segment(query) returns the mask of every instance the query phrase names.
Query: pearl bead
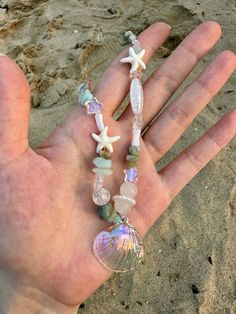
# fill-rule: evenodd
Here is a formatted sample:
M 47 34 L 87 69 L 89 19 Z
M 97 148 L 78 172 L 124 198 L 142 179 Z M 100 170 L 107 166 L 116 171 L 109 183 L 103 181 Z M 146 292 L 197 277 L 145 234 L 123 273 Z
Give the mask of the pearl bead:
M 137 186 L 133 183 L 129 182 L 125 182 L 121 185 L 120 190 L 120 192 L 121 194 L 131 198 L 135 197 L 137 193 Z

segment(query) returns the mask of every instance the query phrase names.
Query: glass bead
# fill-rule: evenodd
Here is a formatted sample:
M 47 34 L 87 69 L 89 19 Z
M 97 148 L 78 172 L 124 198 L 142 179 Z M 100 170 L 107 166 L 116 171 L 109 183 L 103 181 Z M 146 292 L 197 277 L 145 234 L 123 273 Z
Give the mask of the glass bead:
M 129 182 L 125 182 L 121 185 L 120 190 L 121 195 L 124 195 L 131 198 L 135 197 L 137 193 L 137 186 L 133 183 Z
M 138 173 L 136 168 L 134 167 L 127 169 L 124 170 L 125 174 L 125 182 L 131 182 L 136 183 L 138 179 Z
M 138 114 L 142 112 L 143 106 L 143 90 L 142 85 L 140 80 L 136 78 L 135 78 L 131 80 L 130 91 L 130 97 L 131 107 L 134 114 Z
M 98 102 L 96 98 L 95 97 L 90 101 L 88 102 L 87 107 L 87 113 L 90 114 L 96 114 L 100 113 L 100 112 L 102 108 L 102 104 Z
M 103 187 L 101 187 L 101 188 L 94 191 L 92 196 L 93 200 L 96 205 L 103 205 L 107 204 L 110 200 L 111 196 L 110 197 L 110 192 Z

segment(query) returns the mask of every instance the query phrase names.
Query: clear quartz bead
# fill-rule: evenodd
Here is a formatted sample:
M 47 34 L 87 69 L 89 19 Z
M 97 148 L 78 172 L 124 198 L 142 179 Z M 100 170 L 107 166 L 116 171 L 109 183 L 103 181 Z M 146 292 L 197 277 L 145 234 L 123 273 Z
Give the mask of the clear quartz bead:
M 138 78 L 133 78 L 131 82 L 130 91 L 130 97 L 131 107 L 134 114 L 137 114 L 142 112 L 143 106 L 143 90 L 141 82 Z
M 141 130 L 142 128 L 142 114 L 140 113 L 136 114 L 135 115 L 133 121 L 133 129 L 137 129 Z
M 96 205 L 103 205 L 107 204 L 110 200 L 111 197 L 110 192 L 103 187 L 104 177 L 105 176 L 101 174 L 97 174 L 95 175 L 94 188 L 93 194 L 92 196 L 93 200 Z
M 133 183 L 129 182 L 125 182 L 121 185 L 120 190 L 121 195 L 124 195 L 131 198 L 135 197 L 137 193 L 137 186 Z

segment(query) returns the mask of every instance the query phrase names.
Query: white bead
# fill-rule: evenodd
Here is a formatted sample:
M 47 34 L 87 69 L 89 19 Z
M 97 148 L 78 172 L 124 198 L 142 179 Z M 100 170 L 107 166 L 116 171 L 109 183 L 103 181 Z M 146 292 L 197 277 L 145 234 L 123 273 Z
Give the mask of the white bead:
M 142 85 L 140 80 L 136 78 L 134 78 L 133 80 L 132 78 L 130 89 L 130 100 L 133 113 L 136 114 L 141 113 L 143 108 L 143 90 Z
M 135 204 L 137 202 L 131 198 L 121 195 L 117 195 L 113 197 L 114 205 L 115 210 L 122 215 L 127 215 L 131 209 Z
M 129 182 L 125 182 L 121 185 L 120 190 L 121 195 L 124 195 L 131 198 L 135 197 L 137 193 L 137 186 L 133 183 Z
M 126 215 L 130 212 L 132 205 L 130 203 L 123 199 L 119 199 L 115 200 L 114 206 L 116 211 L 122 215 Z
M 132 145 L 135 146 L 140 146 L 140 138 L 141 130 L 139 129 L 135 129 L 137 128 L 133 129 L 133 134 Z
M 95 113 L 95 118 L 98 130 L 101 131 L 105 128 L 103 121 L 103 115 L 100 113 L 96 114 Z

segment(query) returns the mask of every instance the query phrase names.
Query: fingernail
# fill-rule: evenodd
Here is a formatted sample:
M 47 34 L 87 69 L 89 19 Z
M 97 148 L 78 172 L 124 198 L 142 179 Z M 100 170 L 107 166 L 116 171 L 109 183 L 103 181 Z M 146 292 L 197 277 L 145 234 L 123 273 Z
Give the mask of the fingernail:
M 171 31 L 172 28 L 168 23 L 167 25 Z
M 0 53 L 0 57 L 4 57 L 2 56 L 7 57 L 5 54 L 1 53 Z

